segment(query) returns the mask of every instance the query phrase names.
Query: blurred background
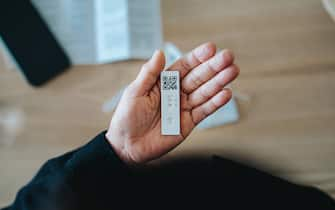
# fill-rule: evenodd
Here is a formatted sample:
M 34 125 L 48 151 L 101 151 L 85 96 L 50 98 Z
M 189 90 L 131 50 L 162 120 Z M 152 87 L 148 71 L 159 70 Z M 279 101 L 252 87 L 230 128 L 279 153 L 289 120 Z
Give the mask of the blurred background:
M 221 49 L 228 48 L 236 53 L 236 61 L 241 67 L 241 75 L 233 85 L 239 112 L 239 120 L 234 123 L 193 132 L 189 138 L 176 149 L 162 159 L 181 155 L 196 154 L 207 156 L 214 154 L 240 161 L 257 167 L 297 183 L 310 185 L 320 188 L 335 198 L 335 23 L 327 11 L 331 12 L 332 8 L 325 9 L 324 5 L 332 5 L 335 1 L 305 0 L 284 0 L 280 1 L 258 0 L 251 1 L 243 0 L 162 0 L 160 3 L 162 40 L 172 42 L 183 54 L 203 42 L 212 41 Z M 41 87 L 35 88 L 25 82 L 8 59 L 2 55 L 0 60 L 0 207 L 12 202 L 19 188 L 29 181 L 43 162 L 52 157 L 62 154 L 87 142 L 99 132 L 106 129 L 113 113 L 103 113 L 101 108 L 104 103 L 135 78 L 144 59 L 134 59 L 108 63 L 89 65 L 73 65 L 70 69 Z M 130 58 L 139 58 L 142 56 L 130 56 Z M 137 40 L 143 39 L 138 35 Z

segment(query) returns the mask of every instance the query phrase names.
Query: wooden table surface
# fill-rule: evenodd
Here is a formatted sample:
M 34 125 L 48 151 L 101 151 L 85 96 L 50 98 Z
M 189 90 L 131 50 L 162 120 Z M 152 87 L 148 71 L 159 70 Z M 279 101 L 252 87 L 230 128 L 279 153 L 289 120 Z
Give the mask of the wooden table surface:
M 162 3 L 164 32 L 165 40 L 174 42 L 184 53 L 202 42 L 211 41 L 216 42 L 219 48 L 229 48 L 234 50 L 241 69 L 241 75 L 233 86 L 234 90 L 247 96 L 248 100 L 238 100 L 241 118 L 238 123 L 204 131 L 195 131 L 182 145 L 166 156 L 168 157 L 192 153 L 207 155 L 217 154 L 260 167 L 277 175 L 298 183 L 316 186 L 335 197 L 335 24 L 322 8 L 321 0 L 285 0 L 279 1 L 257 0 L 253 1 L 241 0 L 207 0 L 166 0 Z M 0 145 L 0 206 L 8 204 L 13 200 L 18 189 L 30 179 L 43 162 L 52 157 L 63 153 L 88 141 L 99 132 L 107 128 L 111 116 L 101 112 L 101 105 L 121 88 L 133 79 L 143 61 L 131 61 L 98 66 L 87 66 L 75 67 L 41 88 L 36 89 L 26 85 L 18 73 L 1 67 L 0 72 L 0 103 L 23 110 L 25 117 L 25 122 L 23 130 L 11 146 Z

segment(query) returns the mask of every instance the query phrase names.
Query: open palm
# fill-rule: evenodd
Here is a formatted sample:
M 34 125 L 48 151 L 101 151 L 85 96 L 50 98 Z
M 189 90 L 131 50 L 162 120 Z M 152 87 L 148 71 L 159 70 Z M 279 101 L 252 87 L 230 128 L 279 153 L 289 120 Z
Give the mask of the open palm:
M 225 50 L 215 55 L 216 51 L 215 45 L 211 43 L 207 43 L 198 47 L 184 57 L 180 59 L 166 70 L 176 70 L 180 72 L 181 82 L 181 110 L 180 114 L 181 126 L 181 135 L 175 136 L 169 136 L 161 135 L 160 89 L 160 85 L 159 76 L 165 65 L 165 61 L 164 54 L 160 51 L 156 51 L 153 56 L 142 68 L 137 78 L 129 85 L 124 93 L 113 117 L 108 131 L 106 136 L 109 141 L 122 160 L 129 163 L 142 163 L 159 157 L 171 150 L 183 141 L 190 133 L 196 125 L 209 115 L 228 102 L 232 95 L 230 90 L 223 88 L 229 83 L 236 78 L 239 72 L 238 68 L 233 62 L 233 56 L 230 51 Z

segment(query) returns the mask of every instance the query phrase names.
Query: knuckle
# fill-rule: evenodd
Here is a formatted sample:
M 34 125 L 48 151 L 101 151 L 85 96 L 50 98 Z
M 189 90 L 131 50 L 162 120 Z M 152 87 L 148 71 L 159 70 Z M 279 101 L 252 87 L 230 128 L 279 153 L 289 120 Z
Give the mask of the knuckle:
M 211 110 L 216 110 L 220 105 L 215 102 L 214 100 L 210 100 L 209 102 L 210 104 Z
M 206 62 L 207 68 L 208 71 L 212 72 L 213 76 L 214 75 L 219 71 L 220 71 L 220 69 L 214 68 L 211 63 L 212 62 Z
M 182 68 L 187 70 L 191 69 L 191 67 L 187 61 L 185 60 L 188 58 L 185 57 L 180 60 L 180 64 L 182 67 Z
M 204 107 L 203 110 L 203 116 L 205 117 L 211 114 L 210 110 L 208 109 L 210 108 Z
M 196 55 L 196 54 L 193 50 L 190 54 L 191 59 L 195 62 L 193 63 L 199 63 L 197 64 L 201 63 L 202 63 L 202 62 L 198 55 Z
M 200 76 L 194 73 L 193 74 L 191 77 L 191 81 L 192 80 L 195 87 L 197 87 L 203 83 L 203 81 Z
M 206 100 L 210 98 L 210 95 L 206 92 L 208 91 L 203 90 L 205 89 L 199 88 L 199 93 L 202 98 Z

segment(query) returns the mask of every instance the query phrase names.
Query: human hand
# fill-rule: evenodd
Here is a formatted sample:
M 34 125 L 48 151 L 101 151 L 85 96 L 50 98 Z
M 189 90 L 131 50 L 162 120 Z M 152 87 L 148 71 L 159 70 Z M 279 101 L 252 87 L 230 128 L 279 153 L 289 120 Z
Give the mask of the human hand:
M 231 90 L 224 87 L 238 76 L 239 72 L 238 66 L 234 64 L 234 58 L 232 52 L 228 50 L 224 50 L 215 55 L 216 51 L 216 46 L 211 43 L 206 43 L 196 48 L 185 56 L 174 63 L 168 70 L 178 70 L 180 73 L 181 94 L 180 103 L 180 118 L 181 134 L 177 136 L 169 136 L 161 135 L 160 85 L 159 79 L 161 71 L 163 71 L 165 64 L 165 58 L 163 52 L 157 50 L 150 60 L 143 65 L 136 79 L 127 87 L 113 116 L 106 137 L 119 157 L 127 164 L 140 164 L 158 158 L 171 150 L 181 143 L 190 133 L 197 124 L 228 102 L 232 96 Z

